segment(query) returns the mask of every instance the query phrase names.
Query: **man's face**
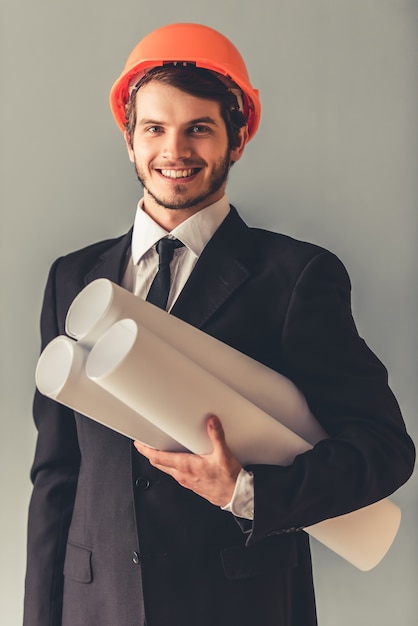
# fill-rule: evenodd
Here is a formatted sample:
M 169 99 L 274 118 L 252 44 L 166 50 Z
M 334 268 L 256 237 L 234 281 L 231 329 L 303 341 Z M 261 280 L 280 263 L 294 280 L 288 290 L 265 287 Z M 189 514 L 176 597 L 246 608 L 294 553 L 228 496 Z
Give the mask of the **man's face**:
M 144 187 L 145 210 L 155 217 L 161 214 L 161 210 L 183 210 L 180 221 L 184 219 L 221 198 L 224 192 L 231 161 L 240 159 L 245 143 L 245 131 L 243 131 L 242 146 L 229 150 L 226 128 L 217 102 L 198 98 L 155 80 L 141 87 L 137 95 L 137 121 L 132 140 L 131 147 L 125 134 L 130 159 L 135 165 L 138 177 Z

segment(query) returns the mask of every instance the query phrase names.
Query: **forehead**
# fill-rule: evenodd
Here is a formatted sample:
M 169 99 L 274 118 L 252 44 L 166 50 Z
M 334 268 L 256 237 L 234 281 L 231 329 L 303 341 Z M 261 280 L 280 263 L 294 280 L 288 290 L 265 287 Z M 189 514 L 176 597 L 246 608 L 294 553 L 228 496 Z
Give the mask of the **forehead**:
M 160 116 L 176 119 L 196 119 L 200 117 L 211 117 L 215 120 L 220 122 L 222 119 L 220 111 L 220 105 L 216 100 L 212 100 L 195 96 L 170 85 L 154 80 L 141 87 L 136 94 L 136 105 L 137 117 L 145 116 L 153 118 Z

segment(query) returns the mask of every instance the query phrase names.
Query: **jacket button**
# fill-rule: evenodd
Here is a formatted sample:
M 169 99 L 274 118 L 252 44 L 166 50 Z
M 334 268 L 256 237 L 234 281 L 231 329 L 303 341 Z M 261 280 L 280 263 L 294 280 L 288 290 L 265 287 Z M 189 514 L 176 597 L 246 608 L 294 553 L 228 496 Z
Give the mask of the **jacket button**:
M 132 560 L 134 564 L 138 565 L 140 561 L 140 557 L 138 552 L 134 551 L 133 550 L 132 556 Z
M 146 477 L 140 476 L 135 480 L 135 484 L 138 489 L 146 491 L 150 486 L 150 482 Z

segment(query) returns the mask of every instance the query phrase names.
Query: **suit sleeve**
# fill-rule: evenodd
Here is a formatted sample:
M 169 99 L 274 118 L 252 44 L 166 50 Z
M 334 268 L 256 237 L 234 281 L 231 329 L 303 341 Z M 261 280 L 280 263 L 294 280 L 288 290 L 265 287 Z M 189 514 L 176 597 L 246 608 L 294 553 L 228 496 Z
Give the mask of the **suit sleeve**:
M 29 511 L 28 527 L 27 566 L 25 592 L 24 626 L 61 626 L 63 583 L 63 567 L 68 531 L 72 514 L 80 460 L 80 456 L 73 412 L 36 392 L 34 400 L 34 418 L 38 433 L 35 457 L 31 473 L 33 488 Z M 41 318 L 42 349 L 60 332 L 56 311 L 56 262 L 51 270 L 45 292 Z
M 248 544 L 253 543 L 269 535 L 296 530 L 368 505 L 391 494 L 407 480 L 412 472 L 415 455 L 414 446 L 405 429 L 398 405 L 389 387 L 386 369 L 359 336 L 352 317 L 350 298 L 350 282 L 344 267 L 335 256 L 327 252 L 321 252 L 308 263 L 299 276 L 290 299 L 282 334 L 281 352 L 287 375 L 304 393 L 312 411 L 330 437 L 320 442 L 310 451 L 296 457 L 289 467 L 258 465 L 249 467 L 254 473 L 255 501 L 255 516 Z

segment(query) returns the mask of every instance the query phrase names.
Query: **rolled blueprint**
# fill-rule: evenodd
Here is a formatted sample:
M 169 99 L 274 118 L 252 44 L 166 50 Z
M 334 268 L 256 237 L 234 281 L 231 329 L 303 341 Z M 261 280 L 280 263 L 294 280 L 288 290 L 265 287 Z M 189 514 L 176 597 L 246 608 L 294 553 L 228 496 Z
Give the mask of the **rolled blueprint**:
M 313 417 L 303 395 L 289 379 L 235 349 L 153 305 L 141 299 L 107 279 L 98 279 L 85 287 L 78 295 L 70 306 L 66 319 L 66 333 L 90 348 L 113 323 L 125 318 L 132 318 L 143 328 L 150 330 L 167 344 L 172 346 L 268 414 L 313 445 L 327 436 L 325 432 L 317 421 Z
M 387 498 L 366 507 L 335 518 L 325 520 L 314 525 L 303 528 L 307 533 L 362 571 L 369 571 L 380 562 L 391 546 L 399 528 L 401 520 L 401 511 L 399 507 Z
M 146 330 L 165 343 L 164 354 L 170 348 L 182 356 L 189 359 L 219 383 L 223 383 L 258 409 L 274 417 L 280 424 L 299 436 L 301 447 L 297 449 L 291 446 L 287 462 L 291 462 L 291 456 L 305 451 L 327 435 L 310 412 L 304 397 L 288 379 L 184 322 L 144 301 L 106 279 L 99 279 L 88 285 L 73 302 L 67 315 L 66 332 L 79 342 L 69 341 L 67 350 L 75 351 L 75 346 L 82 348 L 83 360 L 68 373 L 68 380 L 61 386 L 56 379 L 58 370 L 52 375 L 52 380 L 42 386 L 44 378 L 38 374 L 40 391 L 119 432 L 160 449 L 172 450 L 183 449 L 172 430 L 164 432 L 160 424 L 147 426 L 156 429 L 150 432 L 146 427 L 147 420 L 116 397 L 119 391 L 115 388 L 115 396 L 86 377 L 85 366 L 89 351 L 113 324 L 125 318 L 133 318 L 143 338 Z M 370 570 L 383 558 L 396 536 L 400 521 L 400 509 L 387 499 L 340 517 L 323 521 L 304 530 L 361 570 Z M 93 357 L 89 364 L 97 378 L 110 379 L 109 360 L 94 364 Z M 132 329 L 129 322 L 123 331 L 130 346 L 127 351 L 129 358 L 133 358 Z M 47 364 L 53 360 L 49 354 L 38 371 L 56 368 Z M 204 446 L 205 434 L 200 420 L 198 443 Z M 132 389 L 124 390 L 129 393 L 138 388 L 138 379 L 131 374 Z M 194 386 L 186 381 L 184 396 L 189 396 Z M 164 384 L 160 378 L 155 396 L 162 396 L 161 389 Z M 280 463 L 277 448 L 273 453 L 276 463 Z M 224 422 L 225 405 L 218 412 Z M 83 402 L 76 398 L 81 387 Z M 251 410 L 251 419 L 256 422 L 256 412 Z M 209 412 L 217 413 L 211 401 Z M 173 403 L 169 404 L 170 413 L 162 413 L 172 416 Z M 69 358 L 61 348 L 64 360 Z M 228 424 L 228 441 L 230 436 L 230 428 Z M 269 462 L 263 456 L 262 463 Z M 135 340 L 139 337 L 134 330 Z M 109 408 L 112 401 L 114 410 Z M 40 363 L 48 347 L 41 356 Z
M 164 432 L 123 403 L 118 399 L 90 380 L 85 374 L 85 364 L 89 350 L 66 336 L 59 336 L 49 343 L 39 358 L 36 370 L 36 384 L 41 393 L 76 411 L 101 423 L 122 434 L 141 441 L 156 448 L 174 451 L 185 451 L 184 447 Z
M 207 418 L 213 414 L 221 416 L 228 445 L 243 466 L 254 463 L 290 464 L 298 453 L 311 449 L 311 445 L 219 380 L 145 328 L 139 327 L 135 321 L 127 319 L 117 322 L 107 330 L 91 349 L 86 361 L 86 374 L 91 380 L 175 439 L 191 451 L 198 454 L 211 453 L 211 448 L 206 429 Z

